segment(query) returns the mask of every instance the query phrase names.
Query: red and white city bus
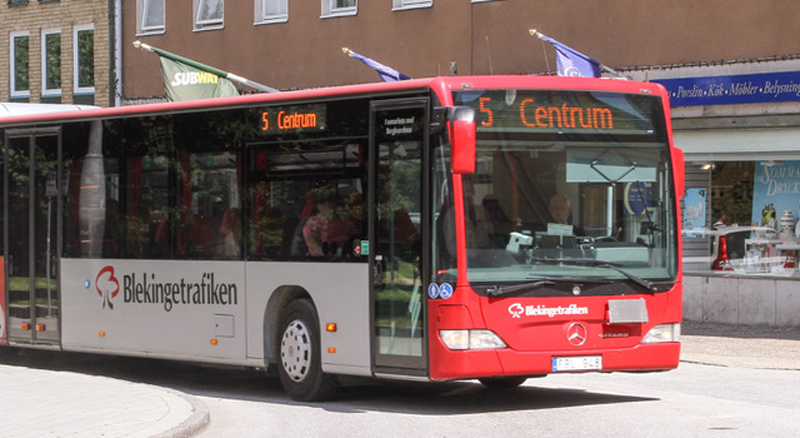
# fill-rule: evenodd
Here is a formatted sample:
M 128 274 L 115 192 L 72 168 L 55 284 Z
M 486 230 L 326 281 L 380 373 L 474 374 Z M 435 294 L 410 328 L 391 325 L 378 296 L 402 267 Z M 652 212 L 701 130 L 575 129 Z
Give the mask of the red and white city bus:
M 478 379 L 487 386 L 517 386 L 529 377 L 563 372 L 668 370 L 678 366 L 682 318 L 679 201 L 683 183 L 682 152 L 672 147 L 667 94 L 659 85 L 626 81 L 524 76 L 434 78 L 183 102 L 6 117 L 0 121 L 3 161 L 2 269 L 0 345 L 146 357 L 262 368 L 277 375 L 292 398 L 311 401 L 331 396 L 343 376 L 429 381 Z

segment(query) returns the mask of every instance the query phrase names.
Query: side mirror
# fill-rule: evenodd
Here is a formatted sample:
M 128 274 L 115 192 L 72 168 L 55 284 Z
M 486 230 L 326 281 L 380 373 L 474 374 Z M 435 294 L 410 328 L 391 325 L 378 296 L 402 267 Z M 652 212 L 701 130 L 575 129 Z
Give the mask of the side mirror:
M 454 107 L 448 109 L 449 133 L 450 134 L 452 158 L 451 162 L 452 172 L 455 174 L 470 174 L 475 172 L 476 162 L 476 133 L 475 110 L 468 107 Z

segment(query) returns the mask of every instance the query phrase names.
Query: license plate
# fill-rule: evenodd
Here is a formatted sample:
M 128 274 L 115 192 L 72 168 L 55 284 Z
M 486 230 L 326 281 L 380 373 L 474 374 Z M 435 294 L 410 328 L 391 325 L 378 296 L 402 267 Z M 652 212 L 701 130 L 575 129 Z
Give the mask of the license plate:
M 592 356 L 581 356 L 559 357 L 552 357 L 552 371 L 555 372 L 576 371 L 595 370 L 602 370 L 602 356 L 598 355 Z

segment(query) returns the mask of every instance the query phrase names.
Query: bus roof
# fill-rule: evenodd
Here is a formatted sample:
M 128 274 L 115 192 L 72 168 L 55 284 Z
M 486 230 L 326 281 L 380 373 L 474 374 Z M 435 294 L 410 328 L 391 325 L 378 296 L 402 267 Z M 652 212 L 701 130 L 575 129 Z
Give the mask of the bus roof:
M 95 109 L 99 109 L 100 107 L 88 105 L 60 104 L 44 104 L 28 103 L 6 102 L 0 102 L 0 118 L 11 117 L 19 115 L 23 116 L 48 113 L 57 113 L 71 111 L 75 111 Z
M 375 93 L 387 93 L 417 90 L 431 89 L 439 96 L 442 105 L 452 105 L 452 91 L 468 89 L 505 88 L 553 89 L 568 90 L 605 91 L 615 92 L 660 95 L 666 102 L 668 94 L 660 84 L 601 78 L 573 78 L 554 76 L 514 75 L 498 75 L 496 76 L 453 76 L 426 78 L 392 82 L 380 82 L 352 85 L 325 87 L 287 91 L 276 93 L 262 93 L 228 97 L 103 108 L 77 105 L 13 104 L 3 103 L 14 108 L 19 105 L 33 105 L 44 108 L 38 111 L 23 112 L 22 107 L 4 116 L 0 109 L 0 125 L 7 125 L 34 122 L 45 122 L 66 119 L 93 119 L 118 116 L 154 113 L 166 113 L 213 107 L 221 108 L 293 100 L 305 100 L 348 95 L 361 95 Z

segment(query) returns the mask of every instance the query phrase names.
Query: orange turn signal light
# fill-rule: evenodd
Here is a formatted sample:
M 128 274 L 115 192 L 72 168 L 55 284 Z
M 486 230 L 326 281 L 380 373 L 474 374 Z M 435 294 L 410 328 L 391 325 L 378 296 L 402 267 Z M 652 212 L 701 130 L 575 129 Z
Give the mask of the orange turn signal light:
M 210 342 L 211 345 L 218 345 L 218 340 L 216 339 L 211 339 Z
M 44 324 L 39 324 L 35 325 L 35 330 L 39 332 L 43 332 L 46 331 L 46 325 Z
M 107 334 L 103 331 L 100 331 L 98 334 L 99 337 L 105 337 L 106 335 Z
M 21 329 L 27 331 L 31 329 L 31 324 L 29 323 L 21 323 Z
M 326 331 L 331 332 L 336 332 L 338 327 L 336 323 L 327 323 L 326 326 Z
M 336 348 L 334 347 L 328 347 L 327 351 L 331 354 L 335 354 L 336 352 Z

